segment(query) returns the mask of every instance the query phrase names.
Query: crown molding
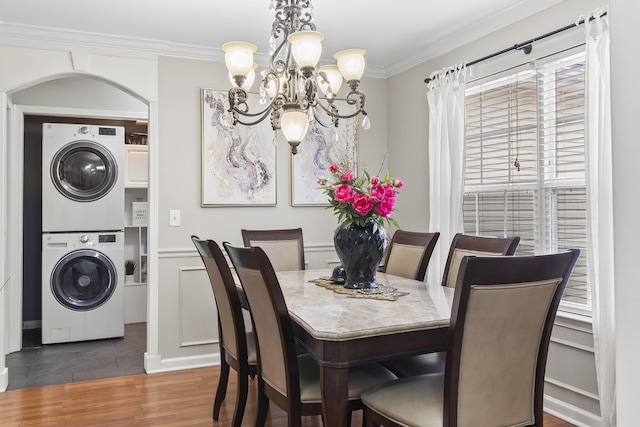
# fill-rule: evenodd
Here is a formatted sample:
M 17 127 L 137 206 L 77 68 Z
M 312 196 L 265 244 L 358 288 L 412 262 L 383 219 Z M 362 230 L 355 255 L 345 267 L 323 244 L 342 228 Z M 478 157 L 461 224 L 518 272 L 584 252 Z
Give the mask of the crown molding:
M 386 77 L 392 77 L 425 62 L 448 53 L 456 49 L 540 12 L 565 0 L 540 0 L 536 2 L 520 2 L 489 18 L 484 19 L 462 29 L 454 29 L 448 34 L 430 43 L 420 52 L 407 58 L 398 61 L 386 68 Z M 469 62 L 477 58 L 468 58 Z
M 168 56 L 180 58 L 224 62 L 224 53 L 218 48 L 171 43 L 165 41 L 117 36 L 23 25 L 4 23 L 0 22 L 0 45 L 46 50 L 65 51 L 82 51 L 100 55 L 149 60 L 157 60 L 159 56 Z M 385 67 L 377 66 L 367 66 L 366 76 L 374 78 L 386 78 Z M 269 63 L 269 55 L 257 53 L 256 60 L 260 65 L 265 66 Z

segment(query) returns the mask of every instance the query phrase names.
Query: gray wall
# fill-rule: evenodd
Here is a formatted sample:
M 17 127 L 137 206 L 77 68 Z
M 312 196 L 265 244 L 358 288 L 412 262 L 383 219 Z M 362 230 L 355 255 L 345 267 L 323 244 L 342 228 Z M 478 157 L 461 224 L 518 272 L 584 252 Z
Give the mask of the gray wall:
M 290 196 L 290 153 L 288 144 L 280 138 L 277 153 L 277 205 L 266 207 L 200 207 L 201 179 L 201 121 L 200 88 L 227 89 L 229 85 L 226 68 L 223 63 L 162 57 L 159 60 L 159 224 L 160 331 L 160 352 L 163 358 L 194 357 L 205 352 L 215 351 L 210 342 L 201 347 L 194 345 L 184 345 L 182 336 L 188 331 L 184 324 L 197 324 L 205 320 L 179 299 L 189 285 L 186 281 L 195 280 L 191 269 L 202 266 L 190 240 L 192 234 L 222 242 L 227 241 L 238 245 L 242 244 L 240 228 L 288 228 L 299 227 L 303 229 L 307 260 L 310 268 L 324 268 L 337 260 L 333 247 L 333 231 L 337 225 L 336 219 L 329 210 L 319 207 L 292 207 Z M 387 145 L 386 85 L 384 80 L 365 78 L 361 86 L 367 97 L 368 112 L 372 122 L 371 129 L 359 131 L 359 160 L 371 168 L 377 169 L 384 157 Z M 181 210 L 182 227 L 168 227 L 169 209 Z M 209 286 L 204 282 L 198 282 L 198 286 Z M 206 294 L 202 288 L 196 291 Z
M 640 145 L 638 139 L 638 127 L 640 84 L 637 73 L 640 68 L 640 57 L 637 53 L 637 43 L 640 38 L 640 27 L 637 20 L 640 15 L 640 3 L 636 0 L 610 0 L 611 24 L 612 118 L 613 146 L 615 284 L 616 296 L 616 341 L 618 425 L 622 427 L 640 425 L 640 411 L 638 407 L 638 386 L 640 382 L 640 365 L 637 360 L 640 350 L 638 307 L 640 300 L 640 287 L 636 266 L 640 253 L 636 239 L 640 239 L 640 224 L 637 213 L 640 208 L 640 193 L 637 186 L 638 160 L 640 156 Z

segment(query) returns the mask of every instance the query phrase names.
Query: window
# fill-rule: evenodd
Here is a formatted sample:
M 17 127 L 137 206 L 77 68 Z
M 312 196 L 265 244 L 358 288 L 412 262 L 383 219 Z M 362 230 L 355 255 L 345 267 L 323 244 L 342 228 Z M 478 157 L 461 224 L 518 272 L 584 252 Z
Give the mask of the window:
M 561 309 L 584 314 L 590 314 L 591 303 L 587 264 L 587 211 L 585 180 L 585 65 L 584 52 L 542 65 L 537 65 L 469 87 L 466 92 L 466 107 L 464 223 L 466 233 L 499 236 L 521 236 L 518 254 L 537 254 L 557 252 L 573 247 L 582 251 L 564 294 Z

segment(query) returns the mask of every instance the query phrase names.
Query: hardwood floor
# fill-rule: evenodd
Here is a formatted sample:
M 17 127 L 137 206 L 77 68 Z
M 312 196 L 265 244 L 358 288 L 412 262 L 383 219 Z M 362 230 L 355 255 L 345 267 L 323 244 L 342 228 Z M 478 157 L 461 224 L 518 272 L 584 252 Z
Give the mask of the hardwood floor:
M 165 373 L 146 375 L 145 374 L 8 391 L 0 394 L 0 426 L 106 426 L 113 427 L 146 426 L 201 426 L 224 427 L 230 426 L 236 391 L 235 377 L 232 372 L 226 399 L 223 404 L 218 422 L 212 421 L 212 404 L 220 367 L 210 367 Z M 255 421 L 255 380 L 252 379 L 243 426 L 253 426 Z M 286 426 L 286 414 L 272 403 L 267 422 L 267 427 Z M 544 427 L 568 427 L 572 425 L 545 413 Z M 303 427 L 322 427 L 321 418 L 317 417 L 304 417 Z M 362 420 L 360 410 L 353 415 L 353 426 L 360 426 Z

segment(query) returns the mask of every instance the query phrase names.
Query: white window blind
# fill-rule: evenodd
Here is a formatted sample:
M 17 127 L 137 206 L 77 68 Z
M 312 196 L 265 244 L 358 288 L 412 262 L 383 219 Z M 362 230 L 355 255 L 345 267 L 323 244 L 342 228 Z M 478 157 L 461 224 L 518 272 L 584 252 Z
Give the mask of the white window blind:
M 518 254 L 534 254 L 551 253 L 571 248 L 579 248 L 582 252 L 563 296 L 563 309 L 589 314 L 591 306 L 587 264 L 587 211 L 585 180 L 585 55 L 581 53 L 467 88 L 466 99 L 465 173 L 464 220 L 466 233 L 493 236 L 521 236 Z

